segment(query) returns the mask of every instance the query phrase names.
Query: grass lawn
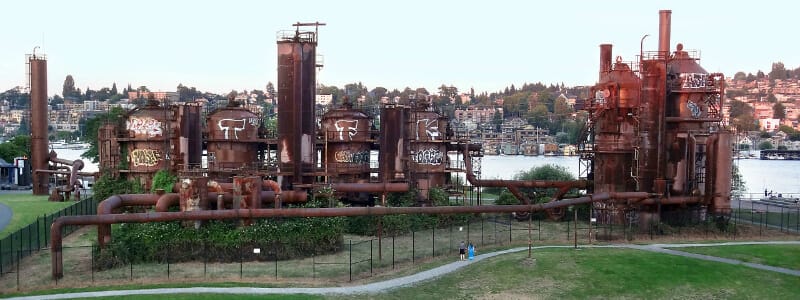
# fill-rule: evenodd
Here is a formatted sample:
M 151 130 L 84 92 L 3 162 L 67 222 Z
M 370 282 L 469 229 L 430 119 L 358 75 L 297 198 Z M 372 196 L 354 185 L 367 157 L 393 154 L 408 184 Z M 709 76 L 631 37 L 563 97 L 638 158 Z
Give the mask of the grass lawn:
M 746 262 L 761 264 L 797 270 L 800 270 L 800 245 L 734 245 L 730 246 L 708 247 L 694 247 L 672 248 L 671 249 L 680 251 L 734 259 Z
M 35 221 L 37 217 L 42 217 L 43 215 L 58 211 L 76 202 L 51 202 L 47 200 L 49 196 L 34 196 L 29 193 L 19 194 L 5 194 L 0 194 L 0 202 L 10 207 L 13 213 L 12 218 L 9 224 L 0 234 L 0 238 L 4 238 L 14 231 L 26 226 Z
M 624 249 L 590 249 L 576 250 L 550 249 L 533 252 L 535 260 L 529 260 L 525 252 L 496 257 L 470 266 L 454 274 L 446 275 L 435 281 L 383 294 L 364 296 L 371 299 L 434 299 L 447 298 L 506 299 L 549 298 L 562 299 L 613 298 L 652 299 L 702 299 L 723 298 L 790 299 L 800 294 L 800 278 L 786 275 L 743 267 L 674 256 Z
M 533 260 L 527 258 L 527 251 L 500 256 L 475 263 L 454 273 L 443 276 L 436 280 L 384 293 L 354 296 L 264 295 L 185 294 L 156 296 L 167 299 L 340 299 L 508 299 L 551 298 L 562 299 L 613 298 L 654 299 L 715 299 L 719 298 L 772 299 L 793 299 L 800 293 L 800 278 L 793 276 L 739 266 L 629 249 L 593 248 L 580 250 L 548 249 L 535 250 Z M 266 286 L 262 284 L 233 283 L 183 284 L 118 286 L 114 289 L 206 286 Z M 99 290 L 103 288 L 93 287 L 74 290 L 65 289 L 58 292 Z M 152 299 L 152 295 L 123 297 L 123 299 Z M 730 246 L 704 247 L 702 249 L 718 249 Z M 438 266 L 440 262 L 433 262 L 428 267 Z

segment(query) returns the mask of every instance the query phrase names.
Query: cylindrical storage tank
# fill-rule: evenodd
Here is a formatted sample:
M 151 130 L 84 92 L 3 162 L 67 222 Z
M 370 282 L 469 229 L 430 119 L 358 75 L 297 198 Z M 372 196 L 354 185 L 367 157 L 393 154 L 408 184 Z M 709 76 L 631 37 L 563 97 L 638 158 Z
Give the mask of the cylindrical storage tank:
M 655 180 L 663 177 L 663 172 L 659 165 L 664 158 L 661 145 L 665 130 L 664 126 L 666 85 L 666 68 L 664 60 L 642 60 L 641 69 L 642 82 L 641 107 L 639 116 L 640 150 L 638 162 L 639 184 L 639 191 L 662 193 L 667 192 L 655 190 Z
M 34 170 L 47 170 L 49 165 L 48 156 L 48 115 L 47 92 L 47 62 L 45 58 L 34 55 L 30 55 L 28 60 L 30 71 L 30 78 L 31 116 L 30 120 L 31 138 L 31 161 L 33 173 L 32 187 L 34 195 L 47 195 L 48 191 L 49 173 L 38 173 Z
M 278 146 L 279 168 L 283 177 L 281 181 L 283 189 L 291 189 L 293 185 L 298 184 L 304 185 L 313 183 L 315 177 L 311 174 L 314 161 L 314 152 L 316 125 L 315 108 L 316 38 L 314 32 L 302 32 L 298 31 L 292 36 L 281 37 L 277 42 L 278 56 Z
M 361 179 L 368 180 L 370 175 L 370 153 L 372 140 L 370 131 L 372 124 L 371 118 L 364 112 L 352 109 L 351 105 L 342 105 L 344 107 L 328 111 L 322 118 L 322 127 L 325 137 L 325 166 L 330 182 L 355 182 Z
M 403 181 L 409 179 L 406 177 L 407 169 L 406 164 L 408 161 L 408 141 L 406 138 L 406 125 L 410 109 L 406 106 L 391 104 L 386 104 L 381 111 L 380 124 L 380 141 L 379 164 L 379 171 L 382 182 Z
M 717 137 L 715 144 L 715 150 L 713 154 L 715 162 L 715 168 L 709 171 L 714 172 L 714 176 L 712 201 L 710 211 L 717 214 L 731 214 L 731 185 L 732 163 L 731 155 L 732 151 L 731 145 L 731 133 L 726 131 L 721 131 L 716 133 Z
M 428 110 L 423 106 L 415 108 L 412 112 L 412 117 L 409 123 L 408 138 L 410 142 L 409 167 L 412 179 L 420 192 L 421 196 L 426 197 L 430 188 L 437 187 L 443 187 L 449 182 L 446 170 L 449 160 L 446 147 L 446 133 L 447 119 L 436 112 Z
M 130 111 L 126 117 L 125 126 L 127 137 L 119 139 L 124 144 L 127 151 L 128 173 L 135 178 L 148 190 L 152 181 L 153 176 L 158 170 L 169 167 L 166 160 L 169 147 L 168 134 L 168 117 L 173 113 L 170 109 L 159 106 L 157 101 L 150 101 L 146 106 Z
M 210 173 L 222 176 L 219 172 L 225 173 L 225 170 L 258 167 L 258 150 L 260 119 L 256 114 L 246 109 L 233 105 L 215 110 L 207 118 L 207 144 L 208 166 Z

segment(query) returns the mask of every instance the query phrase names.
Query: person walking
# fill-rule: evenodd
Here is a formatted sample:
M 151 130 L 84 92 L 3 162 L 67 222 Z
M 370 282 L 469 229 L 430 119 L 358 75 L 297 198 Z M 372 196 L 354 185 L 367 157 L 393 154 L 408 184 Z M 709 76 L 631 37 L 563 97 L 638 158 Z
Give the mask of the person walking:
M 475 255 L 475 246 L 471 243 L 469 243 L 468 250 L 468 258 L 469 260 L 473 260 Z
M 464 241 L 461 241 L 459 247 L 460 260 L 462 261 L 465 260 L 466 248 Z

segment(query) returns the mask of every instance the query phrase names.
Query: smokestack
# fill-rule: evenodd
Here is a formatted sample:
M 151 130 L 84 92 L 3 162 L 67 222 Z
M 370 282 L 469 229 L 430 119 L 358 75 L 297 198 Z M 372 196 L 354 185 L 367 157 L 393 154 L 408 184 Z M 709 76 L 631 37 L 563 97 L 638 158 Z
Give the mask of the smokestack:
M 30 75 L 30 97 L 31 101 L 30 108 L 31 116 L 30 120 L 31 140 L 31 156 L 33 195 L 48 195 L 48 173 L 37 173 L 36 170 L 47 170 L 49 165 L 48 150 L 47 85 L 47 62 L 43 55 L 31 54 L 28 59 Z
M 659 24 L 659 47 L 658 49 L 659 53 L 665 55 L 665 58 L 669 57 L 670 51 L 670 43 L 671 21 L 671 10 L 659 10 L 660 17 Z
M 601 75 L 611 71 L 612 57 L 612 44 L 600 44 L 600 71 Z

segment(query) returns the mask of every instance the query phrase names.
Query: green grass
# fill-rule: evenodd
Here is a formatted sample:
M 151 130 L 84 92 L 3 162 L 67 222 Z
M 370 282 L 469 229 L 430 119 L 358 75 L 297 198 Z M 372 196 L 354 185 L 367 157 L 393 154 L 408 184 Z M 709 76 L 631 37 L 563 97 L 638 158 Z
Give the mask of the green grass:
M 49 196 L 36 196 L 26 193 L 24 194 L 4 194 L 0 195 L 0 202 L 10 207 L 13 213 L 12 218 L 9 224 L 0 234 L 1 239 L 16 231 L 34 222 L 38 217 L 55 212 L 75 203 L 76 202 L 51 202 L 47 200 Z
M 734 209 L 735 215 L 733 216 L 740 219 L 740 220 L 752 222 L 754 224 L 766 224 L 787 229 L 800 230 L 800 212 L 796 209 L 785 209 L 783 213 L 777 212 L 755 212 L 749 209 Z
M 164 299 L 185 299 L 189 300 L 200 299 L 264 299 L 268 300 L 273 299 L 292 300 L 315 299 L 325 299 L 321 296 L 307 295 L 240 295 L 218 294 L 172 294 L 168 295 L 142 295 L 122 296 L 95 298 L 89 298 L 92 299 L 151 299 L 155 298 Z
M 430 299 L 451 298 L 504 299 L 540 298 L 571 299 L 604 298 L 664 299 L 750 298 L 755 299 L 791 299 L 800 293 L 800 281 L 797 277 L 743 267 L 661 254 L 624 249 L 592 249 L 574 250 L 551 249 L 534 251 L 535 261 L 528 260 L 525 252 L 497 257 L 478 263 L 434 281 L 377 295 L 369 295 L 369 299 Z
M 792 269 L 796 270 L 800 270 L 800 245 L 733 245 L 731 246 L 709 247 L 693 247 L 671 248 L 675 250 L 693 253 L 734 259 L 746 262 L 761 264 Z

